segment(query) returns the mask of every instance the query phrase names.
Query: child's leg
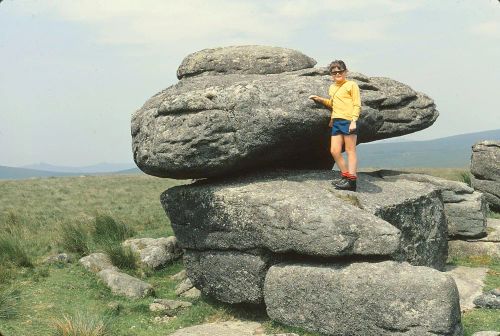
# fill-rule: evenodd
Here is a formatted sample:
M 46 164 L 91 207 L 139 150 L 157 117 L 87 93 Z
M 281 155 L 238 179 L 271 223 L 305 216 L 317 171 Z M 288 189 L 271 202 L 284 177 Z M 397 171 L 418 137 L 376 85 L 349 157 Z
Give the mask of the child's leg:
M 333 135 L 335 136 L 331 136 L 331 142 L 330 151 L 341 172 L 347 172 L 348 170 L 344 159 L 342 156 L 342 147 L 344 143 L 343 136 L 344 135 Z
M 349 135 L 345 135 L 344 138 L 345 146 L 345 150 L 347 154 L 348 164 L 348 170 L 349 174 L 356 176 L 357 172 L 357 158 L 356 149 L 357 135 L 353 134 Z

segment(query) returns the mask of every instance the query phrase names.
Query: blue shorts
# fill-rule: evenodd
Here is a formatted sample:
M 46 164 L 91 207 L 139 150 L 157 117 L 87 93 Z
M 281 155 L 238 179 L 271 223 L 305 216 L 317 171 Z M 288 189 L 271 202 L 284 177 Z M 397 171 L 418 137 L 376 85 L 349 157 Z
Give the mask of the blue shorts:
M 333 118 L 333 124 L 332 128 L 331 133 L 332 136 L 337 135 L 346 135 L 357 134 L 357 130 L 356 128 L 353 132 L 349 132 L 349 126 L 351 122 L 351 121 L 343 119 L 339 119 L 335 118 L 334 120 Z

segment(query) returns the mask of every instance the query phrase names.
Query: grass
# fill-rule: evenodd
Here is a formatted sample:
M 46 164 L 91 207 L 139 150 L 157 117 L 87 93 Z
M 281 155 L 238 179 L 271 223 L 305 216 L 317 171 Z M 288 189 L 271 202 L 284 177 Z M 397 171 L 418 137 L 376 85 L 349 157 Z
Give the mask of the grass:
M 11 319 L 15 317 L 18 313 L 17 309 L 17 305 L 20 298 L 20 291 L 18 290 L 7 289 L 1 290 L 0 288 L 0 320 L 4 319 Z
M 111 329 L 111 322 L 108 316 L 98 316 L 86 313 L 78 312 L 73 316 L 63 316 L 63 319 L 54 321 L 55 332 L 52 334 L 55 336 L 113 336 L 116 334 Z
M 60 231 L 60 237 L 59 241 L 60 245 L 64 251 L 75 253 L 80 256 L 86 255 L 90 252 L 89 241 L 89 235 L 88 231 L 83 223 L 79 222 L 69 222 L 60 224 L 59 233 Z
M 0 237 L 0 264 L 4 264 L 9 263 L 22 267 L 34 267 L 30 257 L 23 246 L 20 239 L 10 234 L 5 234 Z
M 500 330 L 500 320 L 498 317 L 498 310 L 492 309 L 484 309 L 474 309 L 463 314 L 462 319 L 465 331 L 465 336 L 469 336 L 478 331 L 491 330 Z M 492 289 L 500 287 L 500 258 L 493 258 L 489 256 L 480 255 L 461 258 L 455 258 L 450 264 L 471 267 L 485 267 L 489 268 L 486 277 L 483 292 L 486 292 Z
M 465 171 L 460 174 L 460 182 L 462 182 L 466 184 L 470 187 L 472 186 L 471 178 L 471 174 L 470 171 Z
M 134 230 L 123 222 L 116 221 L 112 216 L 104 214 L 96 214 L 94 222 L 93 238 L 96 243 L 101 245 L 102 244 L 121 242 L 135 234 Z
M 180 328 L 201 323 L 235 319 L 253 319 L 263 324 L 267 334 L 294 332 L 302 336 L 320 335 L 281 325 L 268 319 L 263 308 L 225 305 L 206 298 L 196 300 L 186 299 L 194 304 L 191 308 L 181 311 L 176 318 L 166 323 L 157 323 L 148 308 L 153 298 L 133 300 L 114 295 L 92 274 L 83 269 L 78 263 L 45 265 L 41 261 L 49 255 L 61 252 L 72 252 L 76 257 L 98 250 L 106 251 L 118 263 L 128 259 L 127 264 L 118 266 L 132 271 L 136 260 L 131 251 L 121 248 L 119 242 L 134 233 L 134 237 L 165 237 L 173 234 L 170 223 L 159 202 L 159 196 L 165 189 L 184 182 L 138 175 L 133 176 L 67 177 L 9 181 L 0 181 L 0 237 L 8 240 L 11 247 L 3 249 L 18 251 L 14 253 L 1 253 L 4 261 L 0 263 L 0 293 L 6 293 L 7 288 L 18 288 L 22 294 L 11 294 L 9 301 L 12 313 L 8 319 L 0 319 L 0 331 L 6 335 L 64 335 L 57 329 L 70 330 L 79 324 L 97 326 L 112 317 L 113 330 L 108 331 L 109 335 L 130 336 L 152 336 L 167 335 Z M 176 282 L 168 278 L 183 269 L 182 263 L 176 262 L 161 270 L 142 274 L 143 279 L 154 287 L 157 298 L 178 299 L 175 294 Z M 475 331 L 500 329 L 491 311 L 478 309 L 464 315 L 463 319 L 467 336 Z M 498 287 L 500 281 L 498 261 L 490 258 L 478 257 L 453 261 L 457 263 L 474 267 L 481 265 L 490 268 L 486 281 L 485 290 Z M 461 169 L 426 171 L 432 175 L 459 181 Z M 28 265 L 22 261 L 23 252 L 33 267 L 19 267 L 16 263 Z M 85 316 L 79 316 L 78 311 L 86 311 Z M 500 216 L 492 212 L 490 216 Z
M 104 252 L 109 256 L 111 261 L 113 265 L 121 269 L 133 270 L 137 269 L 138 265 L 138 261 L 136 256 L 132 250 L 129 246 L 123 246 L 119 243 L 108 243 L 104 248 Z
M 500 212 L 490 211 L 489 212 L 488 217 L 498 219 L 500 219 Z

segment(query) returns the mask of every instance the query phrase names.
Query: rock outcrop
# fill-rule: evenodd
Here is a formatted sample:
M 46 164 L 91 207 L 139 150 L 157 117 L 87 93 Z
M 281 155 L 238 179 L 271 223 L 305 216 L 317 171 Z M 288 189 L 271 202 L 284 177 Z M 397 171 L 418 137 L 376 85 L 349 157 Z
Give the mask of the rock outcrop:
M 332 80 L 325 68 L 311 68 L 315 63 L 299 52 L 292 52 L 288 49 L 245 46 L 204 51 L 188 56 L 179 69 L 180 82 L 151 97 L 132 117 L 132 130 L 134 159 L 139 168 L 148 174 L 162 177 L 185 178 L 195 178 L 221 176 L 270 167 L 301 168 L 320 168 L 331 167 L 332 160 L 328 150 L 329 139 L 327 127 L 330 112 L 307 98 L 312 94 L 325 95 Z M 356 73 L 350 73 L 351 79 L 357 82 L 361 90 L 363 109 L 358 125 L 360 129 L 359 142 L 367 142 L 411 133 L 431 126 L 438 116 L 433 100 L 399 82 L 387 78 L 371 77 Z M 263 63 L 274 63 L 273 67 L 261 67 Z
M 486 233 L 487 202 L 483 194 L 479 192 L 475 192 L 473 188 L 464 183 L 446 180 L 428 175 L 402 172 L 389 170 L 380 170 L 373 173 L 376 176 L 382 177 L 387 180 L 396 180 L 400 179 L 428 183 L 442 191 L 441 192 L 444 204 L 444 208 L 448 224 L 448 234 L 451 239 L 464 238 L 464 239 L 485 237 Z
M 492 258 L 500 258 L 500 219 L 488 218 L 487 223 L 487 234 L 485 237 L 474 239 L 475 238 L 470 238 L 463 240 L 451 240 L 447 243 L 449 247 L 448 252 L 448 256 L 449 260 L 453 260 L 455 258 L 461 258 L 473 256 L 488 256 Z
M 329 171 L 282 171 L 229 179 L 222 179 L 217 182 L 200 181 L 193 184 L 171 188 L 162 194 L 161 201 L 170 219 L 179 243 L 183 248 L 201 251 L 217 251 L 232 250 L 243 251 L 263 249 L 277 254 L 290 253 L 299 255 L 325 257 L 361 256 L 383 257 L 441 269 L 445 264 L 447 249 L 447 232 L 442 203 L 438 190 L 424 184 L 408 181 L 388 181 L 365 174 L 359 174 L 358 193 L 353 195 L 335 190 L 330 183 L 336 173 Z
M 474 189 L 484 193 L 491 209 L 496 211 L 500 211 L 500 141 L 496 140 L 497 141 L 484 141 L 476 143 L 472 148 L 471 167 L 472 178 L 471 179 L 472 185 Z
M 389 259 L 442 269 L 447 257 L 447 229 L 439 190 L 427 184 L 405 180 L 388 181 L 365 174 L 359 174 L 358 194 L 336 191 L 329 183 L 336 173 L 329 171 L 281 171 L 236 178 L 220 179 L 216 182 L 201 181 L 191 184 L 168 189 L 161 197 L 162 203 L 171 221 L 172 226 L 181 246 L 186 249 L 184 261 L 188 276 L 196 287 L 206 294 L 228 303 L 258 303 L 263 301 L 263 283 L 268 270 L 273 265 L 284 260 L 309 260 L 318 262 L 331 262 L 337 260 Z
M 152 97 L 132 116 L 132 129 L 134 160 L 143 171 L 154 176 L 180 178 L 208 178 L 191 184 L 171 188 L 162 194 L 161 202 L 170 219 L 179 244 L 185 251 L 184 261 L 188 278 L 175 291 L 181 296 L 196 289 L 223 302 L 265 304 L 270 317 L 281 322 L 332 335 L 462 335 L 457 289 L 453 279 L 437 271 L 443 269 L 447 255 L 448 228 L 443 194 L 449 189 L 440 185 L 408 179 L 393 179 L 374 174 L 358 174 L 358 193 L 335 190 L 330 181 L 339 175 L 329 170 L 333 162 L 329 153 L 328 111 L 307 98 L 312 94 L 325 95 L 332 80 L 326 68 L 313 68 L 315 61 L 296 51 L 279 48 L 245 46 L 204 50 L 188 56 L 178 70 L 179 82 Z M 406 134 L 426 128 L 434 122 L 438 114 L 432 99 L 392 79 L 349 73 L 361 90 L 363 112 L 359 121 L 359 142 L 367 142 Z M 453 192 L 448 203 L 468 202 L 460 192 Z M 474 194 L 468 188 L 464 194 Z
M 271 267 L 265 279 L 264 294 L 268 315 L 279 322 L 330 335 L 462 335 L 458 291 L 452 278 L 440 272 L 424 267 L 415 267 L 408 264 L 388 261 L 379 263 L 364 263 L 321 265 L 321 266 L 297 264 L 293 265 L 281 264 Z

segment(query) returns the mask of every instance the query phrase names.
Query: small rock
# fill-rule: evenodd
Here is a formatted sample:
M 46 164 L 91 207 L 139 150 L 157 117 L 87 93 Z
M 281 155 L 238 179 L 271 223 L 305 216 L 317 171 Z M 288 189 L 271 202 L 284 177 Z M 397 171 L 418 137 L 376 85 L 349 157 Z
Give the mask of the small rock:
M 500 242 L 476 241 L 450 240 L 448 243 L 448 260 L 455 258 L 465 257 L 472 256 L 488 256 L 494 258 L 500 258 Z
M 127 274 L 123 273 L 110 269 L 106 269 L 101 271 L 97 274 L 106 285 L 111 289 L 114 294 L 123 295 L 132 298 L 142 298 L 149 295 L 153 294 L 153 289 L 151 285 Z
M 138 254 L 142 265 L 154 269 L 162 267 L 168 263 L 182 257 L 182 250 L 177 243 L 177 239 L 173 236 L 169 237 L 159 238 L 158 239 L 148 238 L 130 239 L 123 242 L 123 246 L 129 246 L 134 252 Z
M 109 303 L 108 302 L 107 306 L 110 311 L 117 313 L 121 310 L 122 310 L 122 305 L 118 302 L 114 301 Z
M 481 331 L 473 334 L 472 336 L 500 336 L 500 332 L 496 331 Z
M 108 269 L 118 271 L 117 267 L 113 265 L 110 259 L 106 254 L 102 253 L 94 253 L 80 259 L 79 262 L 89 271 L 94 273 L 98 273 L 103 270 Z
M 180 295 L 182 297 L 196 299 L 200 297 L 201 297 L 201 291 L 198 289 L 194 287 L 185 292 Z
M 174 281 L 182 281 L 186 279 L 187 278 L 186 271 L 187 270 L 183 270 L 172 276 L 169 278 Z
M 449 275 L 454 279 L 458 289 L 460 300 L 460 307 L 462 312 L 473 309 L 474 305 L 473 301 L 477 296 L 481 294 L 484 283 L 488 270 L 487 268 L 458 266 L 448 266 L 445 273 Z
M 50 264 L 59 263 L 71 263 L 72 261 L 72 257 L 65 253 L 59 253 L 61 254 L 54 255 L 47 257 L 44 261 L 44 263 Z
M 475 299 L 474 300 L 474 304 L 479 307 L 483 308 L 496 309 L 500 309 L 500 289 L 498 288 L 497 288 L 481 295 Z
M 177 330 L 177 331 L 170 335 L 173 336 L 244 336 L 252 336 L 256 335 L 255 331 L 261 328 L 261 324 L 256 322 L 240 321 L 226 321 L 224 322 L 209 323 L 190 327 Z
M 154 317 L 153 321 L 156 323 L 167 323 L 176 318 L 175 316 L 170 316 L 166 315 L 164 316 L 159 317 Z
M 176 295 L 180 296 L 180 295 L 194 287 L 190 279 L 188 278 L 187 278 L 177 286 L 175 291 Z
M 178 310 L 187 308 L 193 306 L 190 302 L 170 300 L 164 299 L 155 299 L 151 305 L 150 306 L 150 311 L 155 312 L 160 312 L 165 314 L 169 316 L 174 316 L 174 315 Z

